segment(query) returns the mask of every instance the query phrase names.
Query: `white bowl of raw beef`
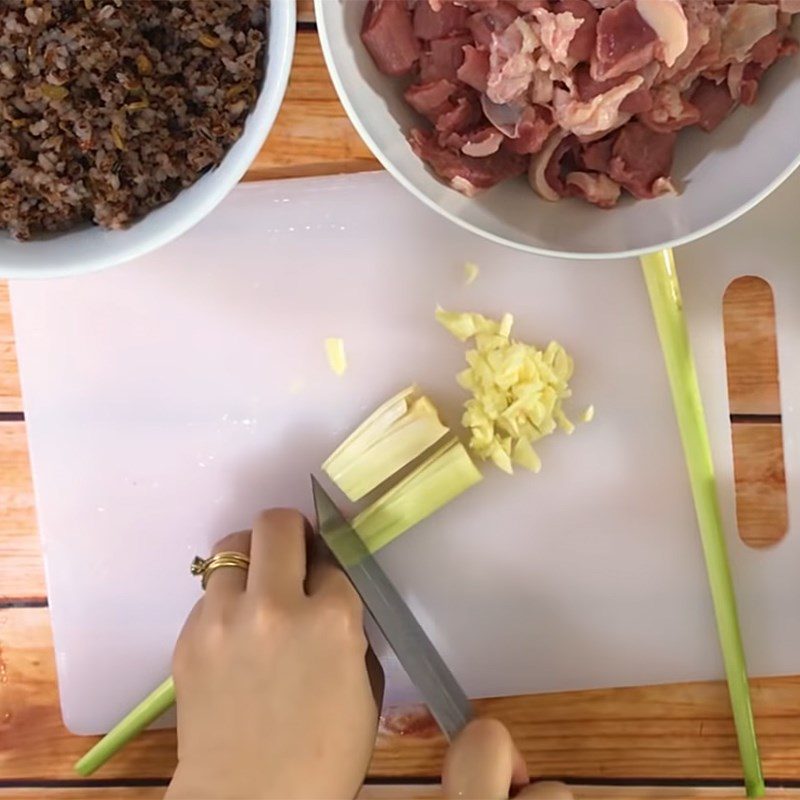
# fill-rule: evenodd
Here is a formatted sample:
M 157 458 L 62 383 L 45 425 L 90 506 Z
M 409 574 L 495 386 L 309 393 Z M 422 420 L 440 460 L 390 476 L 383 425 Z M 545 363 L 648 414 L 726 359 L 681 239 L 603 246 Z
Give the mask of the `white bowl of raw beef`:
M 404 73 L 398 77 L 382 72 L 362 39 L 367 0 L 316 0 L 317 21 L 326 59 L 339 96 L 356 128 L 381 162 L 406 188 L 452 221 L 493 240 L 539 254 L 581 258 L 604 258 L 639 254 L 688 242 L 728 223 L 763 199 L 800 165 L 800 56 L 789 54 L 795 44 L 781 32 L 782 58 L 765 70 L 746 66 L 755 51 L 745 40 L 737 67 L 727 64 L 715 74 L 701 78 L 707 90 L 724 85 L 741 98 L 753 99 L 741 80 L 760 79 L 754 104 L 738 107 L 709 133 L 694 125 L 680 130 L 669 181 L 651 182 L 645 194 L 665 193 L 653 199 L 635 199 L 627 191 L 612 209 L 601 209 L 573 196 L 553 203 L 534 193 L 526 174 L 475 193 L 458 178 L 450 182 L 473 196 L 457 191 L 420 159 L 408 142 L 412 129 L 432 126 L 410 107 L 403 94 L 409 85 L 422 83 L 419 60 L 409 70 L 407 66 L 419 56 L 432 59 L 433 45 L 417 37 L 416 54 L 412 42 L 404 49 L 403 31 L 393 21 L 393 33 L 381 44 L 381 29 L 371 29 L 373 50 L 384 68 Z M 635 5 L 640 14 L 658 12 L 672 4 L 680 4 L 687 17 L 704 6 L 714 8 L 713 0 L 590 0 L 597 9 Z M 512 4 L 530 16 L 537 5 L 546 15 L 576 7 L 586 0 L 515 0 L 513 4 L 459 1 L 470 13 Z M 658 59 L 675 62 L 689 42 L 670 40 L 669 20 L 653 18 Z M 785 11 L 800 12 L 800 2 L 778 0 L 767 10 L 744 9 L 742 20 L 752 27 L 748 14 L 763 22 L 771 14 L 784 28 L 794 22 Z M 477 44 L 461 18 L 461 29 L 447 35 L 464 37 L 461 43 Z M 485 130 L 468 152 L 480 153 Z M 696 82 L 683 96 L 691 100 L 701 83 Z M 633 129 L 640 130 L 639 116 L 632 116 Z M 408 21 L 399 24 L 408 36 Z M 414 25 L 413 2 L 409 24 Z
M 0 44 L 18 45 L 0 56 L 0 95 L 7 100 L 0 129 L 0 276 L 14 278 L 56 277 L 105 268 L 139 257 L 178 237 L 212 211 L 242 177 L 263 144 L 275 120 L 286 89 L 294 48 L 297 5 L 292 0 L 211 0 L 204 5 L 163 4 L 158 0 L 139 0 L 130 7 L 106 0 L 76 4 L 71 0 L 56 0 L 39 8 L 21 0 L 11 0 L 0 14 L 17 18 L 6 26 L 0 18 Z M 41 71 L 19 73 L 28 26 L 43 35 L 30 46 L 41 49 Z M 128 38 L 116 52 L 101 41 L 108 33 L 113 41 Z M 16 82 L 20 73 L 31 83 L 24 95 Z

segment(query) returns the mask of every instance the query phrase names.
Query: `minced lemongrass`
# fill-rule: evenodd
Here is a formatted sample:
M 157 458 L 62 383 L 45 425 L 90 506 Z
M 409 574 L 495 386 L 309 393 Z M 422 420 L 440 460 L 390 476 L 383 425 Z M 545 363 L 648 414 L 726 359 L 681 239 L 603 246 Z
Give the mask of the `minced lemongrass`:
M 331 370 L 338 376 L 342 376 L 347 368 L 347 359 L 343 339 L 331 337 L 325 339 L 325 349 L 327 357 Z
M 552 342 L 543 350 L 510 338 L 514 320 L 512 314 L 504 314 L 499 322 L 475 313 L 456 313 L 437 308 L 436 318 L 445 328 L 462 341 L 473 340 L 475 346 L 466 352 L 467 368 L 457 376 L 458 383 L 472 394 L 465 403 L 462 423 L 471 433 L 469 448 L 482 459 L 491 461 L 503 471 L 512 474 L 514 463 L 537 473 L 541 468 L 541 461 L 533 446 L 534 442 L 560 429 L 570 435 L 575 427 L 564 412 L 563 401 L 572 396 L 569 384 L 574 368 L 572 359 L 560 344 Z M 591 419 L 594 410 L 591 406 L 583 416 Z

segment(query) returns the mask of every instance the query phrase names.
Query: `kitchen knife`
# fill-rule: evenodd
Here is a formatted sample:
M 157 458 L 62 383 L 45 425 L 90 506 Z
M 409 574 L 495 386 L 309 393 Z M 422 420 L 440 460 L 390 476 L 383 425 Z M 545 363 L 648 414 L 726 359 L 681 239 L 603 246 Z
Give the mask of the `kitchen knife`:
M 464 692 L 400 595 L 375 559 L 316 478 L 312 475 L 312 487 L 319 532 L 323 540 L 348 577 L 411 680 L 420 692 L 430 712 L 448 739 L 453 739 L 472 717 L 471 705 Z

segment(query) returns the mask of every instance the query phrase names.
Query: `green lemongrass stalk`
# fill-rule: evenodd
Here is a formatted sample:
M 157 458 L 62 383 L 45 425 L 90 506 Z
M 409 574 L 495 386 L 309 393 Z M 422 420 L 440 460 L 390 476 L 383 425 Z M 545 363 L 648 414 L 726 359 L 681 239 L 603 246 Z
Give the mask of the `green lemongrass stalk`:
M 717 494 L 712 455 L 704 411 L 672 251 L 665 250 L 642 257 L 641 261 L 666 364 L 690 479 L 727 679 L 748 798 L 763 797 L 765 792 L 749 690 L 748 678 L 735 597 Z
M 351 501 L 359 500 L 423 453 L 448 433 L 448 428 L 442 424 L 432 403 L 412 386 L 385 402 L 347 438 L 322 465 L 323 470 Z
M 451 438 L 415 469 L 380 498 L 356 516 L 351 523 L 370 551 L 374 553 L 425 518 L 431 515 L 482 479 L 482 475 L 461 443 L 456 438 Z
M 107 734 L 98 742 L 75 764 L 74 769 L 80 776 L 87 777 L 91 775 L 141 732 L 166 712 L 175 702 L 175 687 L 172 677 L 169 677 L 128 714 Z

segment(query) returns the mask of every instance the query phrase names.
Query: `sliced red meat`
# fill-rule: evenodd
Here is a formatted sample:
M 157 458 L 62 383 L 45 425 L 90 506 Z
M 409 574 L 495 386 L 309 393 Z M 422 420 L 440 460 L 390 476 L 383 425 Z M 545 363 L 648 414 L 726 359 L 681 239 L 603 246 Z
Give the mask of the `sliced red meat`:
M 361 33 L 362 41 L 380 71 L 388 75 L 398 76 L 409 73 L 420 58 L 420 46 L 413 30 L 411 15 L 404 0 L 370 0 L 365 13 Z
M 638 199 L 649 199 L 664 193 L 661 187 L 667 184 L 672 167 L 677 133 L 656 133 L 637 121 L 629 123 L 621 129 L 614 142 L 608 175 Z
M 594 172 L 604 173 L 608 173 L 611 159 L 613 146 L 617 133 L 596 142 L 587 143 L 583 145 L 578 160 L 583 169 Z
M 454 188 L 469 196 L 473 196 L 480 190 L 490 188 L 503 181 L 523 174 L 527 166 L 527 158 L 510 152 L 501 147 L 496 153 L 483 157 L 472 157 L 440 146 L 433 136 L 415 128 L 409 135 L 409 142 L 415 153 L 441 178 Z
M 506 147 L 512 152 L 522 154 L 534 154 L 539 152 L 549 137 L 550 133 L 557 127 L 550 109 L 543 106 L 534 105 L 525 107 L 515 129 L 515 137 L 506 140 Z
M 548 10 L 550 5 L 549 0 L 514 0 L 514 4 L 522 14 L 528 14 L 537 9 L 544 9 Z
M 487 48 L 492 45 L 492 34 L 498 34 L 505 30 L 520 14 L 519 10 L 509 3 L 499 0 L 496 5 L 490 6 L 471 15 L 468 20 L 468 25 L 476 44 Z
M 620 111 L 624 113 L 637 114 L 648 111 L 653 106 L 653 101 L 650 89 L 644 85 L 626 97 L 620 105 Z
M 766 4 L 750 2 L 734 4 L 725 15 L 725 21 L 722 33 L 721 53 L 725 61 L 729 63 L 735 61 L 743 62 L 747 60 L 750 53 L 755 46 L 778 27 L 778 9 L 774 3 Z
M 630 77 L 626 75 L 611 79 L 598 81 L 591 77 L 589 68 L 585 66 L 579 66 L 574 73 L 575 84 L 580 100 L 585 102 L 622 84 Z M 652 105 L 651 94 L 647 82 L 625 98 L 620 105 L 620 111 L 624 113 L 636 114 L 649 109 Z
M 430 123 L 430 131 L 414 130 L 407 137 L 413 149 L 443 181 L 468 196 L 527 171 L 530 184 L 547 201 L 573 195 L 605 208 L 616 203 L 622 187 L 641 200 L 674 191 L 670 178 L 677 130 L 695 124 L 711 132 L 738 105 L 755 103 L 763 74 L 781 57 L 796 54 L 800 46 L 789 34 L 792 13 L 800 13 L 800 0 L 679 0 L 688 24 L 688 42 L 680 53 L 687 32 L 667 24 L 657 2 L 636 0 L 368 0 L 361 36 L 378 69 L 389 75 L 414 75 L 403 95 L 410 106 Z
M 463 49 L 464 60 L 457 72 L 458 79 L 473 88 L 481 92 L 486 92 L 490 65 L 489 53 L 485 50 L 476 48 L 471 45 L 466 45 Z
M 766 71 L 764 67 L 756 63 L 749 63 L 744 68 L 739 93 L 739 99 L 742 104 L 746 106 L 750 106 L 754 105 L 757 99 L 760 81 Z
M 655 131 L 664 133 L 674 131 L 697 124 L 701 118 L 701 111 L 673 86 L 668 84 L 656 87 L 651 96 L 653 102 L 651 108 L 638 114 L 638 119 L 649 128 Z
M 781 46 L 779 54 L 779 58 L 792 57 L 797 55 L 800 50 L 800 42 L 792 36 L 786 36 Z
M 420 59 L 420 77 L 423 82 L 429 82 L 440 79 L 457 80 L 457 73 L 464 61 L 464 47 L 472 42 L 468 34 L 455 34 L 450 36 L 431 41 L 428 48 L 422 55 Z
M 442 112 L 435 121 L 435 127 L 441 138 L 453 133 L 461 133 L 475 127 L 482 119 L 482 113 L 477 97 L 473 94 L 459 96 L 452 107 Z
M 779 57 L 784 38 L 784 34 L 779 31 L 775 31 L 760 39 L 753 48 L 749 56 L 750 60 L 765 68 L 771 66 Z
M 467 133 L 464 137 L 460 145 L 461 152 L 466 155 L 474 157 L 484 157 L 492 155 L 498 151 L 503 143 L 504 139 L 503 135 L 491 126 L 487 126 Z
M 449 99 L 456 89 L 456 84 L 445 79 L 422 84 L 416 84 L 407 88 L 404 94 L 406 101 L 419 113 L 433 121 L 449 107 Z
M 657 34 L 645 21 L 639 13 L 634 0 L 624 0 L 617 7 L 607 9 L 601 13 L 597 27 L 597 38 L 593 74 L 596 79 L 601 80 L 615 77 L 641 69 L 655 59 L 656 46 L 660 43 Z
M 711 132 L 730 114 L 734 107 L 735 103 L 726 84 L 718 84 L 706 79 L 701 79 L 691 97 L 692 104 L 699 110 L 700 118 L 697 123 L 704 131 Z
M 536 71 L 536 61 L 534 57 L 534 51 L 539 44 L 539 40 L 531 23 L 525 20 L 517 20 L 502 33 L 494 36 L 490 50 L 490 67 L 486 93 L 493 102 L 502 104 L 514 101 L 524 101 L 524 97 Z
M 604 209 L 613 208 L 617 203 L 621 194 L 621 186 L 606 175 L 600 174 L 576 171 L 567 174 L 565 181 L 565 187 L 567 194 L 581 198 L 592 204 Z
M 760 39 L 750 54 L 751 61 L 744 66 L 739 92 L 739 99 L 743 105 L 750 106 L 756 103 L 760 81 L 768 68 L 781 58 L 797 54 L 799 48 L 797 40 L 785 35 L 784 31 L 776 31 Z
M 588 62 L 591 58 L 596 42 L 599 13 L 587 0 L 557 0 L 554 10 L 558 13 L 570 12 L 576 19 L 583 19 L 581 27 L 576 31 L 569 47 L 569 56 L 576 62 Z
M 416 36 L 424 40 L 433 40 L 466 30 L 469 11 L 465 6 L 457 5 L 451 0 L 445 0 L 438 11 L 434 10 L 427 0 L 422 0 L 414 5 L 413 20 L 413 29 Z
M 576 167 L 580 150 L 580 143 L 576 136 L 569 135 L 558 144 L 544 171 L 544 177 L 547 185 L 562 197 L 567 195 L 565 180 L 567 174 L 574 171 Z

